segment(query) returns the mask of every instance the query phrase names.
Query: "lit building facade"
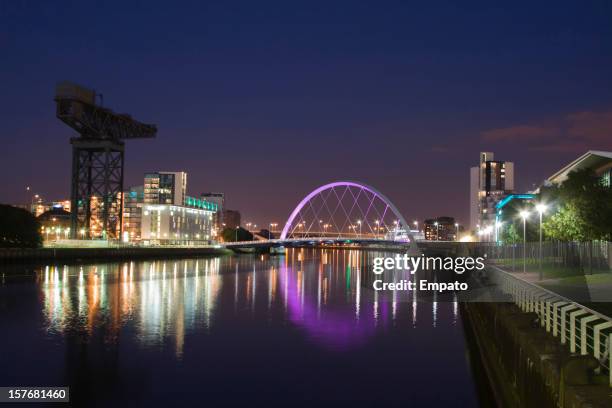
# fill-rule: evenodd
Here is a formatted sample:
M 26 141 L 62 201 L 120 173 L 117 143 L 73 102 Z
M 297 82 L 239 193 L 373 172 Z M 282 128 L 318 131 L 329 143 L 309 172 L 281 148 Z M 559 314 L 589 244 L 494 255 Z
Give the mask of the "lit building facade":
M 142 206 L 144 203 L 144 186 L 137 186 L 129 188 L 131 189 L 125 192 L 124 191 L 123 216 L 123 241 L 136 241 L 140 240 L 141 236 Z
M 424 222 L 424 238 L 427 240 L 453 241 L 457 240 L 458 226 L 453 217 L 446 217 L 445 216 L 432 219 L 426 219 Z
M 43 198 L 37 194 L 33 197 L 32 202 L 30 206 L 30 211 L 37 217 L 45 212 L 55 208 L 60 208 L 69 213 L 70 213 L 71 209 L 71 200 L 62 200 L 50 202 L 45 202 Z
M 170 205 L 166 204 L 144 204 L 142 208 L 141 231 L 141 240 L 153 244 L 178 244 L 187 245 L 213 241 L 212 232 L 214 210 L 209 209 Z
M 187 173 L 183 172 L 154 172 L 145 174 L 144 184 L 143 188 L 144 200 L 144 204 L 164 204 L 183 205 L 186 199 L 187 181 Z
M 495 222 L 496 206 L 498 202 L 514 192 L 514 166 L 513 162 L 503 161 L 495 161 L 493 152 L 481 152 L 479 166 L 470 168 L 470 229 L 474 231 L 485 226 L 493 226 Z
M 41 227 L 41 235 L 45 241 L 51 241 L 55 240 L 66 239 L 69 237 L 70 229 L 70 213 L 66 211 L 60 206 L 55 206 L 36 217 Z

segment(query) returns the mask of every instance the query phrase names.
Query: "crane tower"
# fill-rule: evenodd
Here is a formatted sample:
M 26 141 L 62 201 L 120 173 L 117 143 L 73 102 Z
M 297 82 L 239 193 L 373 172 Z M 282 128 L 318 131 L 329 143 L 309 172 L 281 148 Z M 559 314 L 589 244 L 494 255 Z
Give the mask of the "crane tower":
M 125 139 L 152 138 L 156 136 L 157 129 L 155 125 L 138 122 L 126 114 L 119 114 L 96 103 L 96 95 L 94 91 L 69 82 L 62 82 L 57 85 L 55 98 L 57 118 L 78 132 L 79 136 L 69 139 L 72 146 L 71 211 L 71 224 L 70 233 L 72 238 L 111 239 L 120 239 L 122 230 L 123 195 L 123 180 Z

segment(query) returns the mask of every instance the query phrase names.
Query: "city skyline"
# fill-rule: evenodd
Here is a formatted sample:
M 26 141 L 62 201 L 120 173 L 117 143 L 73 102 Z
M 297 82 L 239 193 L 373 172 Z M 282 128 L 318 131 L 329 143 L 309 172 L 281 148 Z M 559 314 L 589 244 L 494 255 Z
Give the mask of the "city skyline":
M 469 169 L 479 151 L 490 151 L 516 164 L 516 191 L 526 191 L 589 149 L 612 150 L 611 65 L 612 28 L 608 25 L 609 5 L 595 2 L 579 5 L 532 6 L 528 15 L 519 6 L 503 11 L 485 7 L 466 10 L 400 6 L 385 9 L 343 4 L 327 7 L 327 14 L 313 13 L 314 6 L 244 5 L 234 10 L 210 4 L 204 12 L 182 8 L 170 10 L 151 3 L 145 8 L 133 5 L 120 9 L 79 5 L 66 10 L 52 6 L 5 5 L 0 16 L 5 58 L 0 133 L 6 144 L 3 170 L 12 176 L 0 194 L 0 202 L 24 203 L 35 192 L 53 200 L 70 196 L 70 137 L 76 135 L 55 118 L 54 83 L 67 78 L 103 92 L 105 105 L 160 127 L 157 139 L 127 142 L 125 188 L 142 183 L 143 173 L 159 170 L 186 171 L 190 178 L 189 194 L 196 196 L 205 191 L 224 191 L 228 207 L 241 210 L 244 221 L 283 223 L 297 202 L 314 187 L 336 180 L 357 180 L 373 185 L 390 197 L 409 220 L 448 215 L 468 224 Z M 149 22 L 134 21 L 134 16 L 144 14 Z M 91 13 L 99 16 L 93 20 L 80 18 Z

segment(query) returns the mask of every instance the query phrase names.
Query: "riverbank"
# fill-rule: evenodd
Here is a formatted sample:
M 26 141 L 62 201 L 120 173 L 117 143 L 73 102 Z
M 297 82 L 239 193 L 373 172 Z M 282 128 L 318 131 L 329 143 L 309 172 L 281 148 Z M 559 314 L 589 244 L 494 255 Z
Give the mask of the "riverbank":
M 612 405 L 612 397 L 606 375 L 599 373 L 599 362 L 594 357 L 571 352 L 556 339 L 540 327 L 537 314 L 532 312 L 526 313 L 513 304 L 495 303 L 466 303 L 461 306 L 462 314 L 469 330 L 476 340 L 487 375 L 490 380 L 498 405 L 510 407 L 520 406 L 557 407 L 606 407 Z
M 57 260 L 70 261 L 113 259 L 131 259 L 187 257 L 204 256 L 219 256 L 231 254 L 232 251 L 222 247 L 212 246 L 205 247 L 112 247 L 90 248 L 38 248 L 34 249 L 26 248 L 22 249 L 12 248 L 4 248 L 0 249 L 0 263 L 12 263 Z

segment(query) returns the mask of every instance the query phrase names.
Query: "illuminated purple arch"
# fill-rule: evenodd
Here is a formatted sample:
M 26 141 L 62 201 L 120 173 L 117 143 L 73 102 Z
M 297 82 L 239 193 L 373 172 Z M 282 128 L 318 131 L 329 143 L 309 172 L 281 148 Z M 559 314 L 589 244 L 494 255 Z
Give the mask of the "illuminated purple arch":
M 298 204 L 289 217 L 283 228 L 280 238 L 282 240 L 286 239 L 295 220 L 299 213 L 310 200 L 322 192 L 337 187 L 355 187 L 367 191 L 385 203 L 391 210 L 399 222 L 405 230 L 410 242 L 411 246 L 416 246 L 415 240 L 410 231 L 409 225 L 397 208 L 385 195 L 373 187 L 360 182 L 348 181 L 337 181 L 318 187 L 302 199 L 302 201 Z

